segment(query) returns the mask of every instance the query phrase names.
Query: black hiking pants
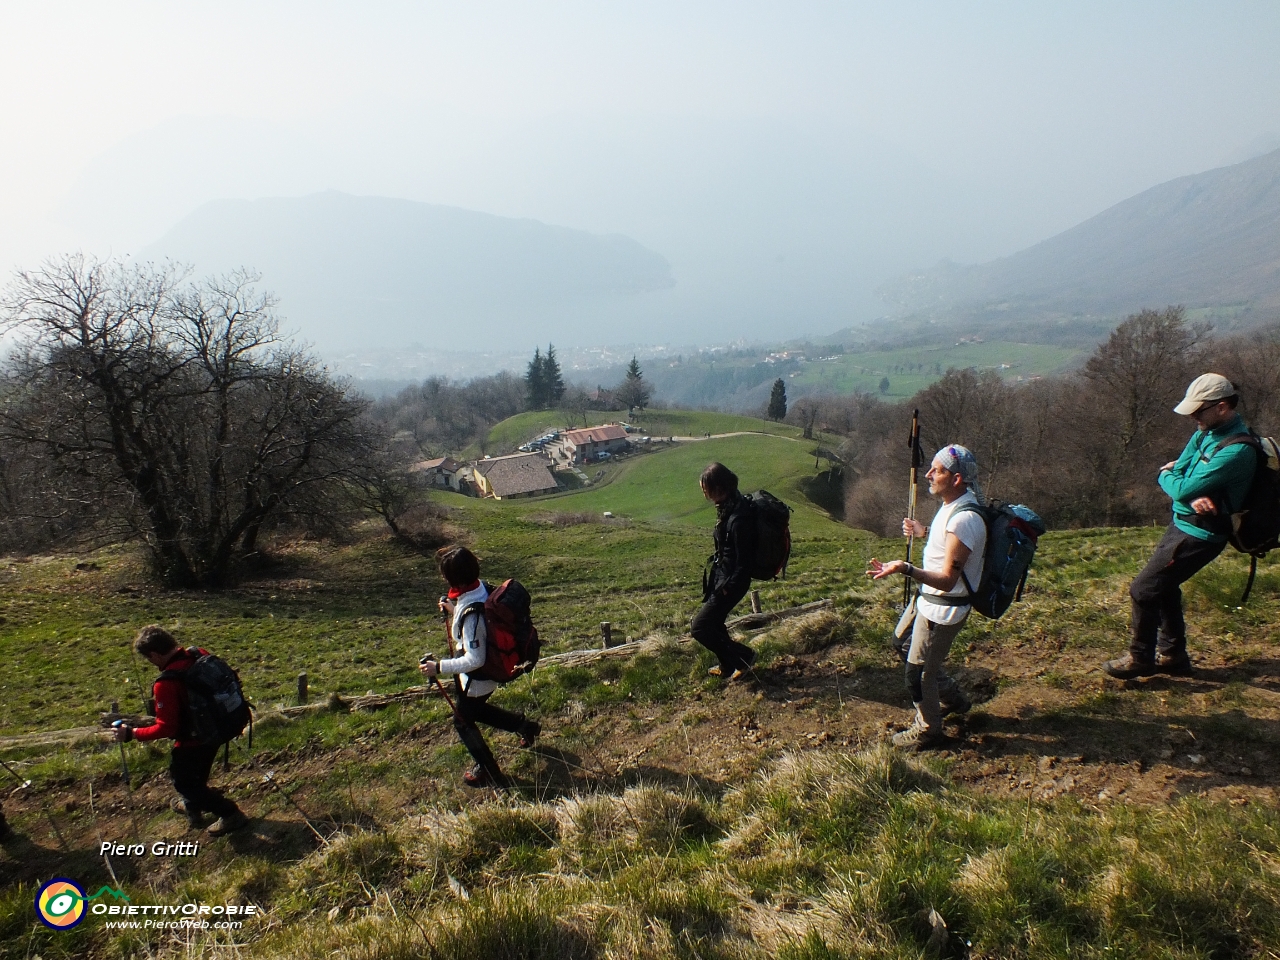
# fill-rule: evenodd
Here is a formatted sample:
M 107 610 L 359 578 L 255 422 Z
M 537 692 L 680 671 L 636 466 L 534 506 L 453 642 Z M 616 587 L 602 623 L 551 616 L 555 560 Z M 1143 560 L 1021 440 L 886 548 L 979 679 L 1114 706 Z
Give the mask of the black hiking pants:
M 241 812 L 233 801 L 224 797 L 221 792 L 208 786 L 208 780 L 220 746 L 199 744 L 186 744 L 172 747 L 169 772 L 176 791 L 183 799 L 190 817 L 206 811 L 219 818 L 233 816 Z
M 463 692 L 460 681 L 455 681 L 456 697 L 459 717 L 455 716 L 454 725 L 462 742 L 477 763 L 487 768 L 491 764 L 496 764 L 475 724 L 480 723 L 512 733 L 524 734 L 528 721 L 525 715 L 509 711 L 488 703 L 489 695 L 471 697 Z
M 717 656 L 725 676 L 740 667 L 746 666 L 753 659 L 754 651 L 750 647 L 731 638 L 725 622 L 729 614 L 745 595 L 748 587 L 724 596 L 717 591 L 707 598 L 692 620 L 691 631 L 693 638 Z
M 1220 554 L 1227 543 L 1208 541 L 1189 535 L 1171 523 L 1156 548 L 1152 558 L 1131 584 L 1131 640 L 1130 653 L 1136 658 L 1151 662 L 1156 654 L 1177 656 L 1186 652 L 1186 632 L 1180 586 Z

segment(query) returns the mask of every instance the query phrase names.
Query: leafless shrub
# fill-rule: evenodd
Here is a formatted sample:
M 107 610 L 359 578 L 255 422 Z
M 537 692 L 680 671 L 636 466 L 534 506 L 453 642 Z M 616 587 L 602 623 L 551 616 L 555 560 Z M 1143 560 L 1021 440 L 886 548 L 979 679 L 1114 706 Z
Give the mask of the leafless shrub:
M 445 511 L 433 503 L 421 503 L 408 508 L 395 519 L 395 529 L 398 537 L 419 551 L 431 552 L 451 541 L 445 526 Z

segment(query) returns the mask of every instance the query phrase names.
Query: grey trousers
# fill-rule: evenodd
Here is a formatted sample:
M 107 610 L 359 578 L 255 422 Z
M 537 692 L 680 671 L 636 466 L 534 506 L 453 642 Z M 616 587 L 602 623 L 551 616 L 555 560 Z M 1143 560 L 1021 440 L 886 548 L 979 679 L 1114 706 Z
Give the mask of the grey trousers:
M 945 674 L 944 664 L 954 640 L 966 620 L 952 625 L 936 624 L 918 614 L 914 622 L 906 669 L 908 686 L 917 710 L 917 724 L 928 733 L 942 733 L 942 716 L 940 704 L 940 683 L 955 687 L 955 682 Z
M 967 699 L 955 679 L 947 673 L 944 665 L 938 669 L 938 687 L 940 704 L 944 714 Z M 907 662 L 913 638 L 914 624 L 918 618 L 915 614 L 913 601 L 912 613 L 913 618 L 903 637 L 899 639 L 895 636 L 893 643 L 894 650 L 905 665 Z M 912 673 L 919 670 L 918 666 L 908 673 L 908 686 L 912 693 L 913 702 L 918 702 L 918 676 L 913 680 Z

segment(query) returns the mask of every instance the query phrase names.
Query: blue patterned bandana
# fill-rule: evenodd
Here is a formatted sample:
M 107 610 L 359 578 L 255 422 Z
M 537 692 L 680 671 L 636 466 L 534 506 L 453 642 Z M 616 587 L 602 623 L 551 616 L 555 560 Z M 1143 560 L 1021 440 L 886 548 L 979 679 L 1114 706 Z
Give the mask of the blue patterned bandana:
M 963 445 L 953 444 L 941 448 L 932 460 L 950 472 L 960 475 L 968 489 L 972 491 L 980 503 L 985 501 L 978 481 L 979 471 L 978 465 L 973 453 Z

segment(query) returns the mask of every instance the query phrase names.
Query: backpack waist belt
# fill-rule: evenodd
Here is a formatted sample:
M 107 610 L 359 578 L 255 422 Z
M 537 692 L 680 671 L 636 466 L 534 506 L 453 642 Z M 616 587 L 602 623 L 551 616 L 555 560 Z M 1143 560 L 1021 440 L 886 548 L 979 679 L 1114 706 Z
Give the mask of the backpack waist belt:
M 917 599 L 923 601 L 945 606 L 968 606 L 972 605 L 972 600 L 970 596 L 948 595 L 928 594 L 918 590 Z

